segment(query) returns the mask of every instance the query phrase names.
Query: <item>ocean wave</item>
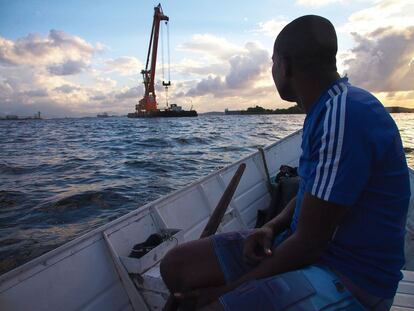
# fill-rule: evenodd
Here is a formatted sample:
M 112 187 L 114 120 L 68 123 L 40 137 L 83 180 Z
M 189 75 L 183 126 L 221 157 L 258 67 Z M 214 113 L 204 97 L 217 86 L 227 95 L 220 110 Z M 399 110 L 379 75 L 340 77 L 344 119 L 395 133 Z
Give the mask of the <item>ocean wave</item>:
M 132 200 L 122 195 L 115 191 L 109 190 L 104 190 L 100 191 L 88 191 L 62 197 L 62 195 L 55 197 L 50 198 L 47 202 L 41 205 L 37 210 L 44 212 L 62 212 L 66 210 L 73 210 L 82 209 L 82 210 L 94 208 L 101 209 L 105 209 L 110 208 L 113 206 L 118 206 L 119 204 L 123 204 L 132 202 Z
M 167 139 L 155 137 L 149 137 L 151 138 L 144 139 L 135 143 L 138 145 L 139 145 L 147 147 L 158 148 L 163 147 L 167 147 L 171 146 L 171 141 L 170 143 Z
M 125 165 L 136 169 L 140 169 L 156 173 L 163 173 L 172 172 L 177 169 L 176 165 L 172 164 L 168 164 L 168 162 L 164 163 L 156 160 L 151 161 L 149 160 L 129 160 L 124 162 Z
M 36 168 L 36 166 L 21 166 L 6 164 L 0 163 L 0 174 L 24 174 L 33 172 Z
M 210 140 L 205 138 L 199 137 L 177 137 L 172 139 L 179 144 L 184 145 L 190 145 L 194 144 L 196 145 L 203 144 L 207 144 L 211 141 Z
M 23 192 L 19 191 L 4 190 L 0 190 L 0 210 L 4 210 L 6 208 L 14 207 L 19 205 L 24 201 L 26 196 Z
M 246 151 L 250 149 L 248 148 L 239 146 L 235 146 L 227 145 L 229 146 L 225 146 L 215 147 L 211 148 L 211 150 L 219 152 L 235 152 Z

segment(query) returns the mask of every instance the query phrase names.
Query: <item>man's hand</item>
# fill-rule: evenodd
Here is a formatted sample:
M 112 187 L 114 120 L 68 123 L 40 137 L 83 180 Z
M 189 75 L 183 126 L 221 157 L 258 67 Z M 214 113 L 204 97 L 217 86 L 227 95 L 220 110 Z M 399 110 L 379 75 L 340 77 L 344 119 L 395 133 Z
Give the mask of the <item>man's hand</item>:
M 270 256 L 257 256 L 262 259 L 258 264 L 232 284 L 234 288 L 248 281 L 255 280 L 290 271 L 299 269 L 303 267 L 317 262 L 329 244 L 336 229 L 340 224 L 348 209 L 348 207 L 325 201 L 313 196 L 309 193 L 305 193 L 301 208 L 297 229 L 285 240 L 270 252 Z M 248 244 L 248 249 L 251 250 L 253 245 L 259 245 L 263 251 L 267 246 L 263 246 L 264 242 L 254 242 L 257 241 L 269 241 L 268 237 L 271 231 L 266 224 L 263 228 L 259 229 L 253 233 Z M 276 222 L 276 226 L 271 227 L 275 232 L 278 227 Z
M 274 236 L 273 230 L 266 226 L 261 227 L 263 228 L 256 229 L 252 234 L 248 236 L 244 243 L 243 254 L 243 259 L 248 263 L 252 265 L 258 264 L 261 261 L 266 257 L 272 255 L 272 251 L 271 249 Z

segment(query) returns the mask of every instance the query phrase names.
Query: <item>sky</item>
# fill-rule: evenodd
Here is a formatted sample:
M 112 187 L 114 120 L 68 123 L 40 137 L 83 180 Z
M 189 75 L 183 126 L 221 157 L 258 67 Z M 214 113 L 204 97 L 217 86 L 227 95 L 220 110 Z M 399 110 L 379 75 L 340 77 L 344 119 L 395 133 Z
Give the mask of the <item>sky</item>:
M 156 76 L 157 97 L 160 108 L 165 106 L 166 98 L 162 83 L 163 79 L 162 60 L 164 58 L 164 79 L 168 79 L 167 31 L 169 32 L 170 50 L 170 76 L 172 85 L 169 89 L 169 103 L 176 103 L 186 109 L 192 107 L 200 112 L 242 109 L 257 105 L 272 109 L 288 107 L 293 104 L 280 100 L 271 77 L 271 59 L 274 40 L 282 28 L 289 22 L 302 15 L 315 14 L 328 18 L 336 28 L 339 48 L 337 58 L 338 71 L 342 75 L 347 75 L 351 83 L 371 91 L 387 106 L 414 107 L 414 0 L 308 0 L 278 1 L 274 0 L 252 1 L 215 0 L 199 1 L 167 0 L 161 3 L 165 14 L 170 18 L 169 26 L 162 25 Z M 144 0 L 126 1 L 78 1 L 0 0 L 0 115 L 13 114 L 28 116 L 40 111 L 44 117 L 67 117 L 92 116 L 104 112 L 121 115 L 134 111 L 136 102 L 144 95 L 141 73 L 146 60 L 154 8 L 158 2 Z

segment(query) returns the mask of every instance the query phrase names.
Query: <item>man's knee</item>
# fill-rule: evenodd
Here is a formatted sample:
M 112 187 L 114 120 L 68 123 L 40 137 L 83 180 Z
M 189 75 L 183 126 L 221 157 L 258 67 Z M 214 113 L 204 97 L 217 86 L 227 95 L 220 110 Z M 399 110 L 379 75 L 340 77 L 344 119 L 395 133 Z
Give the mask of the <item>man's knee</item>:
M 185 285 L 183 266 L 182 252 L 180 251 L 180 247 L 176 247 L 172 249 L 165 255 L 160 264 L 160 272 L 163 279 L 169 289 L 182 289 Z

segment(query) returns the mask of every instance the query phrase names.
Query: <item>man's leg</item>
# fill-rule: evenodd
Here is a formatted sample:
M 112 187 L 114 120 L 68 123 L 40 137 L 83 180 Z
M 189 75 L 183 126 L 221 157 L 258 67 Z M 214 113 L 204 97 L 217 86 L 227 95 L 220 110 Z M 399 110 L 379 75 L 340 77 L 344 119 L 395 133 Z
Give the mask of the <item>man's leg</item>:
M 171 293 L 179 292 L 197 288 L 219 286 L 225 284 L 225 278 L 217 259 L 211 238 L 205 238 L 199 240 L 191 241 L 180 245 L 168 252 L 162 261 L 160 267 L 160 272 L 165 283 Z

